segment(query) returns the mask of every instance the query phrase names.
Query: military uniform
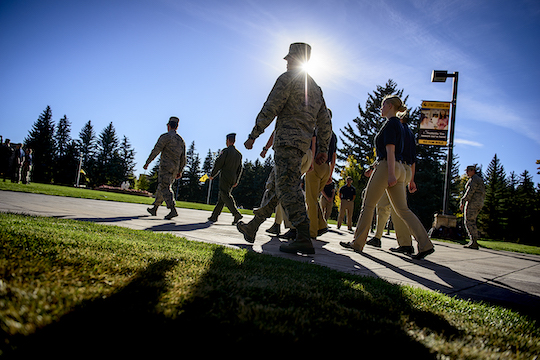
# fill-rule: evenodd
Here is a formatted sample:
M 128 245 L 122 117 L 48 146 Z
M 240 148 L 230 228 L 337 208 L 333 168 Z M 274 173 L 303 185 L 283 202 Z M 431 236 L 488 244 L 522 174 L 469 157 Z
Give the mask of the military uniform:
M 258 209 L 254 211 L 255 217 L 248 225 L 238 222 L 238 230 L 243 233 L 246 240 L 252 242 L 260 224 L 273 213 L 277 203 L 281 204 L 288 218 L 297 231 L 297 242 L 301 236 L 304 247 L 297 250 L 314 253 L 309 236 L 309 220 L 306 209 L 305 200 L 301 187 L 301 165 L 304 154 L 309 149 L 314 129 L 318 128 L 318 152 L 327 154 L 332 131 L 331 122 L 321 89 L 307 73 L 297 68 L 292 68 L 278 78 L 263 107 L 256 119 L 256 123 L 248 139 L 257 139 L 277 116 L 274 141 L 274 170 L 270 185 L 265 197 L 266 202 Z M 310 52 L 309 44 L 291 44 L 288 56 L 299 56 L 304 52 Z M 284 244 L 279 249 L 288 252 L 297 252 L 294 248 Z
M 460 204 L 464 210 L 465 226 L 471 240 L 471 242 L 468 247 L 476 249 L 478 248 L 477 240 L 480 238 L 476 224 L 476 220 L 479 213 L 484 204 L 485 194 L 485 186 L 481 177 L 475 173 L 466 183 L 464 196 L 461 198 Z
M 225 205 L 233 215 L 235 224 L 242 216 L 237 209 L 234 199 L 232 196 L 231 192 L 233 188 L 239 181 L 242 171 L 242 154 L 236 149 L 234 145 L 230 145 L 223 150 L 218 158 L 217 158 L 210 176 L 214 177 L 219 173 L 220 177 L 219 186 L 219 194 L 218 201 L 209 220 L 216 221 Z
M 166 133 L 162 134 L 159 138 L 148 158 L 145 164 L 146 168 L 161 152 L 160 164 L 158 174 L 158 186 L 155 194 L 154 209 L 147 210 L 154 215 L 160 205 L 165 201 L 167 208 L 171 209 L 171 213 L 176 213 L 175 208 L 175 201 L 171 187 L 178 174 L 181 174 L 186 164 L 186 147 L 183 138 L 177 133 L 175 129 L 171 129 Z

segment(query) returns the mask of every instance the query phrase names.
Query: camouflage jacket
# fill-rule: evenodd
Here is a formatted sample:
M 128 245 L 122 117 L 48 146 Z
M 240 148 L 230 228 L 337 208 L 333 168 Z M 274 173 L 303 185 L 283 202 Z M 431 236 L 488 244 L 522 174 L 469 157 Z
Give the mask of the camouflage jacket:
M 146 165 L 150 164 L 154 160 L 157 155 L 161 153 L 160 164 L 159 171 L 169 172 L 175 174 L 182 172 L 186 164 L 186 148 L 185 143 L 181 136 L 177 134 L 175 130 L 162 134 L 159 138 L 147 160 Z
M 484 202 L 485 196 L 485 188 L 484 183 L 481 177 L 475 174 L 468 180 L 465 187 L 465 191 L 464 195 L 461 200 L 461 205 L 465 205 L 468 201 L 472 205 L 482 207 Z
M 309 149 L 314 129 L 317 128 L 318 144 L 318 152 L 328 152 L 329 143 L 332 132 L 332 125 L 323 96 L 322 90 L 307 73 L 297 70 L 289 70 L 281 75 L 277 80 L 266 101 L 256 119 L 256 123 L 249 137 L 255 140 L 270 124 L 277 115 L 274 139 L 274 146 L 289 146 L 297 148 L 305 153 Z

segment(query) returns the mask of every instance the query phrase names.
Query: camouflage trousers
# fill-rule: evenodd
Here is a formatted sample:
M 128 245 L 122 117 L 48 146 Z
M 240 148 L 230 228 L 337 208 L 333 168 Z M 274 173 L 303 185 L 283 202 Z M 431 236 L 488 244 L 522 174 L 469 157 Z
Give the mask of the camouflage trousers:
M 266 186 L 266 190 L 260 208 L 254 210 L 254 214 L 258 217 L 266 219 L 270 217 L 279 203 L 280 203 L 287 217 L 294 227 L 304 223 L 309 225 L 309 220 L 306 207 L 305 198 L 301 188 L 301 167 L 304 154 L 301 150 L 293 147 L 276 147 L 274 150 L 274 159 L 275 165 L 269 176 Z
M 482 204 L 467 202 L 464 208 L 464 212 L 465 226 L 468 233 L 470 239 L 475 241 L 479 239 L 479 235 L 476 222 L 477 222 L 477 217 L 480 211 L 483 206 L 483 202 Z
M 170 172 L 165 172 L 160 170 L 158 173 L 158 183 L 157 188 L 155 194 L 155 198 L 154 205 L 159 206 L 165 201 L 167 208 L 175 208 L 175 202 L 172 190 L 172 185 L 177 175 Z

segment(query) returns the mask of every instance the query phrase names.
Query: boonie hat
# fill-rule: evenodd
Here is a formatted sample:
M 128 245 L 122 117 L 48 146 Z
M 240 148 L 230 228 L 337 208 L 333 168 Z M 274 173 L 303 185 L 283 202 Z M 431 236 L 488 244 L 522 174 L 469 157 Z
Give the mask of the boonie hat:
M 295 43 L 291 44 L 289 48 L 289 52 L 284 58 L 284 59 L 288 59 L 289 57 L 294 58 L 296 58 L 302 61 L 309 61 L 311 53 L 311 46 L 308 44 L 298 42 L 300 43 Z

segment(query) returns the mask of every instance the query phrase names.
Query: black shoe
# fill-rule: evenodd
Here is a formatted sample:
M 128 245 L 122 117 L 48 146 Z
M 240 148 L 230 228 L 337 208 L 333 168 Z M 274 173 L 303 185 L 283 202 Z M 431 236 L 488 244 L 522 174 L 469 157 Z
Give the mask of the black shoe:
M 210 217 L 209 216 L 208 221 L 213 222 L 217 222 L 217 218 L 214 218 Z
M 355 249 L 352 244 L 354 243 L 352 242 L 346 242 L 340 241 L 340 245 L 345 248 L 350 249 L 358 253 L 362 253 L 362 251 L 360 250 Z
M 320 236 L 328 232 L 329 231 L 328 228 L 327 226 L 327 228 L 319 229 L 317 233 L 317 236 Z
M 241 215 L 237 216 L 235 216 L 233 221 L 232 224 L 232 225 L 236 225 L 241 218 L 242 220 L 243 216 Z
M 412 258 L 418 260 L 424 259 L 426 256 L 431 254 L 435 252 L 434 248 L 433 248 L 426 251 L 420 252 L 418 254 L 414 255 L 412 255 Z
M 276 223 L 274 223 L 270 228 L 266 229 L 266 232 L 271 234 L 278 235 L 280 234 L 280 224 Z
M 396 248 L 390 248 L 390 251 L 400 253 L 411 255 L 414 253 L 414 247 L 412 246 L 400 246 Z
M 147 208 L 148 214 L 149 212 L 152 216 L 156 216 L 157 214 L 157 207 L 152 207 L 154 208 Z
M 374 237 L 365 243 L 368 245 L 370 245 L 379 248 L 381 248 L 381 239 Z
M 290 230 L 285 233 L 285 234 L 277 236 L 279 237 L 279 238 L 288 240 L 292 240 L 296 238 L 297 234 L 297 233 L 296 229 L 290 229 Z

